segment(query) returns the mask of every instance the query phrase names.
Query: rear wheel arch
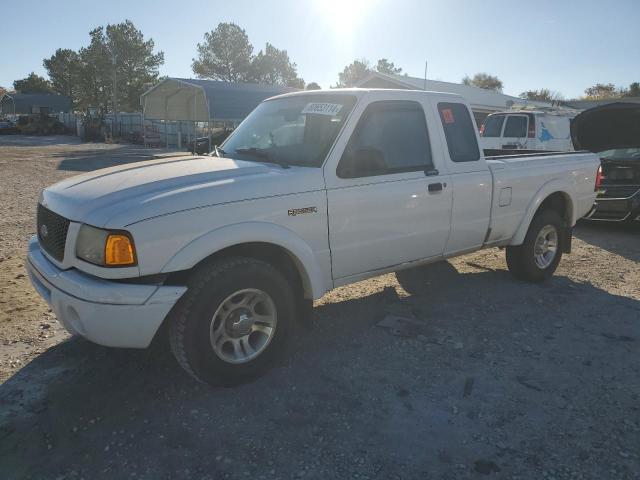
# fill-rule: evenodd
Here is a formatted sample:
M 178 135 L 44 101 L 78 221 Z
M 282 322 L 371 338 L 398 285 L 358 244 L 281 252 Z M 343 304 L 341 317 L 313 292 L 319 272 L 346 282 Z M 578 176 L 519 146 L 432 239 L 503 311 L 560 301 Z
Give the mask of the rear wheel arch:
M 553 181 L 542 187 L 531 202 L 525 213 L 523 220 L 510 241 L 509 245 L 521 245 L 523 242 L 532 222 L 542 212 L 548 210 L 552 210 L 558 213 L 563 220 L 567 228 L 573 227 L 577 219 L 575 217 L 575 211 L 572 193 L 560 182 Z
M 571 226 L 574 222 L 573 216 L 574 212 L 573 202 L 570 196 L 565 192 L 561 191 L 557 191 L 547 196 L 541 203 L 535 213 L 534 217 L 540 214 L 540 212 L 547 210 L 554 210 L 564 219 L 566 226 Z

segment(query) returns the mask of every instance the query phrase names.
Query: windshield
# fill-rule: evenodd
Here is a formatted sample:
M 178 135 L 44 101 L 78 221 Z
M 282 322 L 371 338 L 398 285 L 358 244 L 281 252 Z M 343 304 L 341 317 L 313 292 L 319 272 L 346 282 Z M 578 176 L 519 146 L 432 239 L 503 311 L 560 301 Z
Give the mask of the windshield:
M 636 160 L 640 161 L 640 148 L 629 148 L 627 149 L 615 149 L 603 151 L 598 154 L 601 159 L 612 160 Z
M 320 168 L 327 153 L 342 127 L 356 100 L 352 95 L 303 95 L 265 101 L 259 105 L 222 145 L 224 155 L 241 159 Z

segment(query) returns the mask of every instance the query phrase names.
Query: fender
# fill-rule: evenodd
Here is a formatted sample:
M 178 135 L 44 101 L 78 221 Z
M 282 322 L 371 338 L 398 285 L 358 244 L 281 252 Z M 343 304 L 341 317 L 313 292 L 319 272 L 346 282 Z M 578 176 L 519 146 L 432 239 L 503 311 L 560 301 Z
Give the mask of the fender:
M 536 192 L 525 213 L 524 217 L 514 235 L 508 245 L 520 245 L 523 243 L 530 224 L 535 214 L 542 203 L 546 198 L 555 193 L 562 193 L 566 197 L 568 210 L 569 214 L 570 226 L 574 226 L 577 220 L 574 206 L 575 202 L 576 194 L 573 188 L 565 181 L 554 179 L 546 183 Z
M 258 242 L 272 244 L 283 248 L 289 252 L 300 273 L 304 285 L 305 293 L 312 295 L 314 299 L 320 298 L 327 291 L 332 288 L 332 280 L 326 278 L 311 247 L 293 231 L 279 225 L 271 223 L 251 221 L 224 226 L 210 231 L 192 241 L 175 254 L 164 266 L 160 272 L 165 273 L 189 269 L 207 257 L 225 248 L 240 244 Z

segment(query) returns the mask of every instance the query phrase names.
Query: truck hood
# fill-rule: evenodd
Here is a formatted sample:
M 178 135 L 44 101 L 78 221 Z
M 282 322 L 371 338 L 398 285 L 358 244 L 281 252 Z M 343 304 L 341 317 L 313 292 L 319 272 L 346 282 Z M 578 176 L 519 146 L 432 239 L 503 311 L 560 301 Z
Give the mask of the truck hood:
M 182 156 L 182 157 L 151 160 L 99 170 L 70 178 L 43 190 L 40 202 L 47 208 L 73 221 L 86 223 L 99 227 L 120 228 L 149 218 L 185 210 L 224 203 L 324 189 L 324 183 L 321 168 L 292 167 L 286 170 L 276 165 L 231 159 L 203 156 Z
M 571 136 L 575 150 L 587 150 L 596 153 L 608 150 L 626 148 L 640 148 L 640 104 L 618 102 L 586 110 L 575 117 L 571 126 Z

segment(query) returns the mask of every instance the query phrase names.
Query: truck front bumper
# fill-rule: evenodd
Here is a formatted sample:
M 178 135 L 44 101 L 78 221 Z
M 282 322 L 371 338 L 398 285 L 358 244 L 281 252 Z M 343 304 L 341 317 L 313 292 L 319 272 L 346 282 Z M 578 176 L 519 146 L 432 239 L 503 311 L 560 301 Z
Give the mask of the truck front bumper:
M 80 335 L 97 344 L 113 347 L 140 348 L 148 347 L 156 332 L 171 309 L 187 289 L 182 286 L 167 286 L 152 284 L 130 284 L 117 281 L 101 279 L 81 272 L 76 269 L 62 270 L 49 261 L 41 250 L 35 235 L 30 241 L 26 267 L 33 286 L 51 307 L 62 325 L 71 333 Z

